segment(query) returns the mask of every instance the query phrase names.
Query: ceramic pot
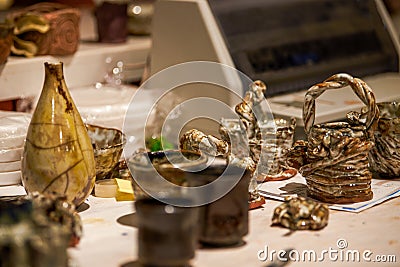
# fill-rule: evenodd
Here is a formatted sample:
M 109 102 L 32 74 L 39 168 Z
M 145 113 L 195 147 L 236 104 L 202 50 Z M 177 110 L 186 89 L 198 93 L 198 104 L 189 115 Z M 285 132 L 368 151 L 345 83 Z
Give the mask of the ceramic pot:
M 93 189 L 95 181 L 95 165 L 94 154 L 88 133 L 79 113 L 72 99 L 64 79 L 62 63 L 45 63 L 45 79 L 41 94 L 29 125 L 22 158 L 22 181 L 27 192 L 56 193 L 66 196 L 67 200 L 77 206 L 83 202 Z
M 243 237 L 248 234 L 249 226 L 249 220 L 248 215 L 249 205 L 248 201 L 249 193 L 249 185 L 252 174 L 250 170 L 237 166 L 231 164 L 227 164 L 226 160 L 221 157 L 217 157 L 213 161 L 206 169 L 196 172 L 188 172 L 186 175 L 189 187 L 198 187 L 209 186 L 208 193 L 200 196 L 205 204 L 199 207 L 199 227 L 198 240 L 202 245 L 216 247 L 238 246 L 243 244 Z M 222 196 L 213 202 L 207 200 L 217 193 Z M 223 193 L 228 184 L 234 184 L 231 190 L 224 194 Z
M 190 266 L 189 262 L 195 255 L 197 238 L 196 238 L 198 223 L 197 224 L 198 209 L 194 207 L 178 207 L 170 205 L 158 200 L 149 198 L 147 199 L 143 198 L 136 201 L 135 206 L 138 223 L 138 254 L 139 262 L 144 266 Z M 180 199 L 180 201 L 188 201 L 188 199 Z M 169 202 L 169 199 L 162 199 L 166 202 Z

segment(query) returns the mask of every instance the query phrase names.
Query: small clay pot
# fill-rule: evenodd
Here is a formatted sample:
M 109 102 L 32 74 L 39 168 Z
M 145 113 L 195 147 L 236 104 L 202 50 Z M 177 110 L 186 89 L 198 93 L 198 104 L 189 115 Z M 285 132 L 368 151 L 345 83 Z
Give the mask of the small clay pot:
M 98 37 L 98 41 L 104 43 L 122 43 L 126 41 L 128 33 L 128 24 L 127 3 L 117 3 L 109 2 L 105 1 L 95 9 L 95 15 L 97 23 Z

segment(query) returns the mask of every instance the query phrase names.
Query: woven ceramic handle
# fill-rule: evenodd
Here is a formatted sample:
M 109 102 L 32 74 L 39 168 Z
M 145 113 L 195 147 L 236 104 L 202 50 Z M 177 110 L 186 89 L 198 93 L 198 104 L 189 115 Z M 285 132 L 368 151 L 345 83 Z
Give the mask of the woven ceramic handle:
M 305 99 L 303 109 L 303 119 L 304 123 L 305 131 L 308 134 L 314 124 L 315 118 L 315 99 L 321 95 L 325 90 L 332 89 L 337 89 L 345 87 L 349 85 L 355 93 L 367 107 L 367 115 L 365 124 L 367 132 L 379 115 L 378 109 L 375 101 L 375 97 L 370 88 L 365 82 L 358 78 L 354 78 L 348 74 L 342 73 L 340 74 L 336 74 L 330 77 L 323 82 L 315 85 L 310 88 L 305 95 Z

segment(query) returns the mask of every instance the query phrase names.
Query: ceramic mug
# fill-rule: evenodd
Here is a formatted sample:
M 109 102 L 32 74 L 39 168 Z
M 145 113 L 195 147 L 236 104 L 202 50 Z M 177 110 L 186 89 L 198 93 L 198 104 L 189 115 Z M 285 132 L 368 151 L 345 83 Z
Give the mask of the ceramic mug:
M 134 205 L 136 210 L 138 225 L 138 261 L 144 266 L 187 266 L 192 258 L 194 258 L 197 241 L 198 212 L 198 208 L 192 207 L 177 207 L 152 198 L 143 198 L 136 201 Z M 180 199 L 181 202 L 190 201 L 189 199 Z M 168 203 L 170 199 L 163 199 Z
M 216 158 L 213 163 L 208 166 L 208 168 L 198 172 L 188 173 L 186 177 L 189 187 L 198 187 L 215 183 L 209 190 L 210 196 L 221 191 L 221 198 L 199 207 L 199 228 L 198 241 L 204 246 L 222 247 L 239 245 L 243 243 L 243 238 L 248 232 L 248 214 L 249 206 L 248 202 L 249 192 L 248 190 L 251 177 L 251 171 L 234 165 L 228 165 L 225 159 Z M 233 188 L 225 194 L 226 184 L 234 184 Z M 202 196 L 206 199 L 208 196 Z

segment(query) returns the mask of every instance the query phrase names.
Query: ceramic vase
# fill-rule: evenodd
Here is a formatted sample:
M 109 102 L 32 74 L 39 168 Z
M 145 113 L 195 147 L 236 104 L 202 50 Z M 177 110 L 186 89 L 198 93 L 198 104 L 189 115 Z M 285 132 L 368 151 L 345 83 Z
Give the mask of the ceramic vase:
M 68 201 L 78 206 L 86 199 L 93 189 L 95 181 L 95 165 L 94 154 L 90 139 L 81 117 L 73 101 L 66 84 L 63 74 L 63 63 L 46 63 L 45 62 L 45 79 L 41 94 L 31 120 L 25 142 L 22 160 L 22 182 L 27 192 L 54 193 L 66 196 Z

